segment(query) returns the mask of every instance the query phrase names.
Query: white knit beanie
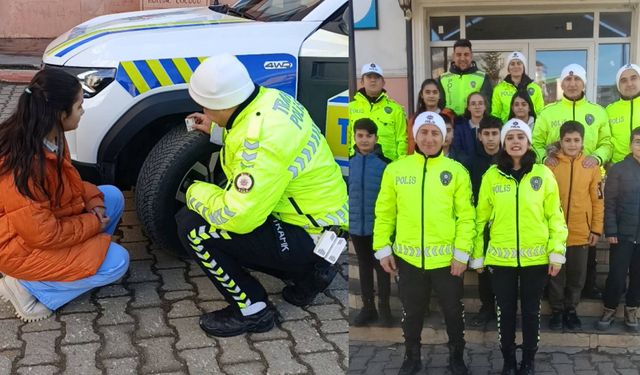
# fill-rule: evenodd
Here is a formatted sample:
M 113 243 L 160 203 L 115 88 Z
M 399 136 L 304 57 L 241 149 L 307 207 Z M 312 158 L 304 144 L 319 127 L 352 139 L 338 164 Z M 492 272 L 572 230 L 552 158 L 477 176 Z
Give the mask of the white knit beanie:
M 435 125 L 441 131 L 443 143 L 447 133 L 446 126 L 444 119 L 438 114 L 434 112 L 427 111 L 419 114 L 416 118 L 414 122 L 412 130 L 414 139 L 417 139 L 417 134 L 420 128 L 425 125 Z
M 583 81 L 583 82 L 586 86 L 587 81 L 586 76 L 586 72 L 584 68 L 578 64 L 570 64 L 566 66 L 562 70 L 560 78 L 561 83 L 565 78 L 572 75 L 577 76 Z
M 255 88 L 254 84 L 250 77 L 248 72 L 244 65 L 234 56 L 227 53 L 223 53 L 208 58 L 199 65 L 191 77 L 188 87 L 189 93 L 192 99 L 202 107 L 213 110 L 219 110 L 232 108 L 242 103 L 251 95 Z
M 616 77 L 616 83 L 618 90 L 620 90 L 620 86 L 619 85 L 620 78 L 623 72 L 630 69 L 633 70 L 640 76 L 640 68 L 638 65 L 634 64 L 626 64 L 618 70 Z
M 519 130 L 524 132 L 530 144 L 532 144 L 532 136 L 531 129 L 528 124 L 516 118 L 512 118 L 506 122 L 503 126 L 501 130 L 501 143 L 503 146 L 507 135 L 510 131 Z
M 523 65 L 525 74 L 527 71 L 527 64 L 526 57 L 521 52 L 515 51 L 514 51 L 507 56 L 506 66 L 508 67 L 511 61 L 514 60 L 520 60 Z

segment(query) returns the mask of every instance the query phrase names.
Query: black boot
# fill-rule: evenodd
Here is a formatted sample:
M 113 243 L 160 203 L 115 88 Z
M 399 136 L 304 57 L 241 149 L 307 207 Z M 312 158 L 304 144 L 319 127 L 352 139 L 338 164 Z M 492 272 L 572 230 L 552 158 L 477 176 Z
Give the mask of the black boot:
M 400 369 L 397 375 L 411 375 L 416 374 L 422 369 L 421 354 L 421 344 L 409 344 L 405 343 L 405 353 L 404 360 Z
M 267 303 L 267 307 L 256 313 L 248 316 L 244 316 L 231 305 L 219 310 L 201 315 L 199 323 L 201 328 L 207 333 L 213 336 L 220 337 L 228 337 L 240 335 L 248 332 L 257 333 L 266 332 L 272 329 L 278 320 L 278 313 L 273 305 Z
M 537 347 L 528 349 L 523 348 L 523 356 L 521 364 L 520 362 L 520 367 L 518 375 L 535 375 L 535 355 L 538 349 Z
M 338 272 L 337 265 L 333 265 L 323 260 L 321 260 L 315 267 L 306 279 L 300 281 L 292 285 L 289 285 L 283 288 L 282 293 L 283 299 L 293 305 L 303 307 L 312 303 L 317 294 L 325 290 L 331 283 Z
M 517 371 L 516 350 L 515 345 L 507 348 L 500 348 L 503 356 L 503 367 L 500 375 L 516 375 Z
M 363 307 L 355 318 L 354 317 L 353 326 L 358 327 L 366 326 L 373 322 L 375 322 L 378 318 L 378 313 L 376 310 L 375 305 L 373 299 L 363 299 Z
M 464 362 L 464 357 L 463 359 L 465 343 L 460 344 L 456 344 L 448 343 L 449 353 L 449 369 L 453 375 L 468 375 L 468 370 Z

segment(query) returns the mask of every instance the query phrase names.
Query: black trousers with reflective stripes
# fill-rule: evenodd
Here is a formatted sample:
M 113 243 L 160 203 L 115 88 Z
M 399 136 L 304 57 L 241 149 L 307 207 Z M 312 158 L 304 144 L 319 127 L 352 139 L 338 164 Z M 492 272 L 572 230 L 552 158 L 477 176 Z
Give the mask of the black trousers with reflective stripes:
M 518 295 L 520 300 L 522 320 L 523 348 L 528 349 L 536 348 L 539 340 L 540 314 L 540 303 L 544 288 L 548 280 L 548 265 L 537 265 L 539 266 L 517 267 L 487 266 L 488 270 L 491 274 L 492 287 L 495 294 L 498 308 L 498 330 L 499 340 L 502 348 L 512 348 L 515 344 L 516 317 L 518 306 Z
M 265 222 L 250 233 L 240 234 L 211 229 L 210 225 L 198 214 L 184 207 L 176 215 L 179 238 L 185 248 L 190 252 L 212 282 L 231 306 L 235 307 L 246 316 L 261 309 L 261 302 L 266 303 L 268 299 L 267 293 L 262 285 L 248 272 L 246 268 L 260 271 L 284 280 L 299 281 L 304 280 L 314 269 L 316 263 L 325 261 L 313 253 L 314 241 L 303 228 L 282 222 L 270 216 Z
M 398 281 L 399 293 L 403 308 L 402 326 L 406 345 L 413 345 L 420 344 L 426 306 L 426 293 L 431 288 L 435 291 L 440 308 L 444 316 L 449 343 L 457 346 L 465 344 L 464 337 L 464 310 L 462 302 L 463 290 L 463 281 L 462 277 L 451 276 L 450 267 L 441 268 L 430 270 L 422 270 L 407 263 L 396 256 L 396 263 L 398 267 Z

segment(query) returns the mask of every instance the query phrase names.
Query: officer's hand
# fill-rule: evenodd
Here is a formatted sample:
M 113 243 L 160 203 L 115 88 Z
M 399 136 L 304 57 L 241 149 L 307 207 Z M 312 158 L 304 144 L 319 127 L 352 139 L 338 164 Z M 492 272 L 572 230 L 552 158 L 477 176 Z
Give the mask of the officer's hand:
M 451 275 L 456 276 L 460 276 L 464 273 L 467 268 L 467 263 L 463 263 L 459 261 L 454 258 L 451 262 L 451 272 L 450 270 Z
M 609 244 L 618 244 L 618 240 L 617 237 L 607 237 L 607 240 Z
M 210 134 L 210 131 L 212 120 L 202 113 L 195 112 L 187 116 L 187 118 L 193 118 L 195 121 L 195 125 L 194 123 L 193 128 L 207 134 Z
M 550 263 L 549 266 L 548 270 L 548 274 L 553 277 L 555 277 L 560 271 L 562 266 L 563 265 L 559 264 Z
M 582 164 L 584 168 L 589 168 L 596 167 L 600 164 L 599 163 L 598 159 L 592 156 L 586 156 Z
M 396 272 L 396 268 L 397 270 L 395 260 L 393 255 L 390 255 L 380 259 L 380 263 L 385 272 L 386 272 L 392 275 Z
M 550 155 L 546 157 L 544 161 L 544 164 L 549 167 L 554 167 L 558 165 L 558 160 L 554 155 Z
M 597 243 L 599 239 L 599 235 L 595 234 L 592 231 L 589 235 L 589 245 L 591 246 L 595 246 Z

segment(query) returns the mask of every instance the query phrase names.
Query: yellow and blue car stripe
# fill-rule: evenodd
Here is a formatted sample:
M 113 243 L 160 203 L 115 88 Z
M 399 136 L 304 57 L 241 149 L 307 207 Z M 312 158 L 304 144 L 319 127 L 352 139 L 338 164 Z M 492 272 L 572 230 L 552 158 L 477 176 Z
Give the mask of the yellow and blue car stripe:
M 207 57 L 188 57 L 184 58 L 172 58 L 126 61 L 121 62 L 118 67 L 115 79 L 128 93 L 134 97 L 156 88 L 187 83 L 195 70 Z M 238 59 L 244 64 L 254 82 L 260 85 L 280 89 L 295 97 L 296 89 L 297 60 L 294 56 L 287 54 L 262 54 L 260 55 L 238 55 Z

